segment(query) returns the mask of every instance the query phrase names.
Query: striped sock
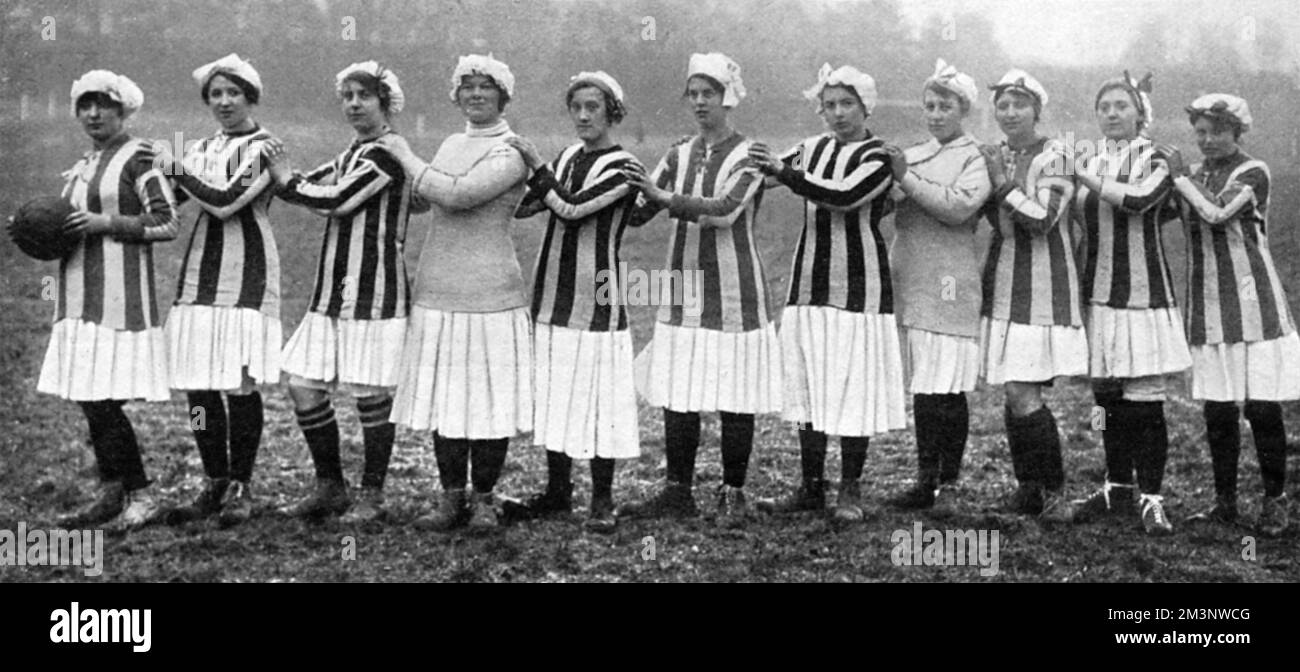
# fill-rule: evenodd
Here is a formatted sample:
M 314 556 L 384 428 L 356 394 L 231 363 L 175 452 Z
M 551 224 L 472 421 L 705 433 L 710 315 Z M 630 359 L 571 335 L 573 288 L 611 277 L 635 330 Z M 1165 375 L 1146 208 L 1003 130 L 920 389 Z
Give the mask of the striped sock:
M 342 482 L 343 478 L 341 463 L 339 429 L 330 400 L 327 398 L 323 403 L 314 408 L 306 410 L 295 410 L 296 417 L 307 443 L 315 466 L 317 478 Z
M 382 488 L 387 473 L 395 438 L 395 425 L 389 421 L 393 400 L 391 396 L 385 395 L 357 399 L 357 406 L 362 425 L 365 448 L 365 462 L 362 480 L 362 487 Z

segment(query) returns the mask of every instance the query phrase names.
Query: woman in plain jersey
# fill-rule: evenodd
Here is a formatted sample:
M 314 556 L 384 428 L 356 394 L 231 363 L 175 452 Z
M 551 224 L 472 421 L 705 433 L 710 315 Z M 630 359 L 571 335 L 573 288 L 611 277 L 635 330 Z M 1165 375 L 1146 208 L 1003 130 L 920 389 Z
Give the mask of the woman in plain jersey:
M 433 220 L 420 258 L 411 324 L 402 356 L 401 376 L 392 418 L 410 429 L 432 431 L 442 493 L 436 507 L 414 521 L 418 529 L 442 531 L 467 524 L 474 531 L 490 531 L 499 525 L 494 489 L 506 459 L 510 437 L 533 429 L 533 359 L 529 303 L 511 234 L 515 211 L 526 191 L 527 167 L 518 150 L 506 142 L 514 133 L 502 115 L 515 93 L 515 78 L 506 64 L 488 55 L 461 56 L 452 74 L 450 96 L 466 118 L 465 130 L 447 138 L 427 165 L 402 143 L 393 143 L 395 153 L 412 179 L 412 190 L 433 205 Z
M 1168 162 L 1181 203 L 1188 244 L 1188 333 L 1192 357 L 1192 399 L 1204 400 L 1204 413 L 1214 475 L 1216 502 L 1212 509 L 1193 518 L 1229 525 L 1237 520 L 1237 472 L 1241 440 L 1239 403 L 1251 427 L 1262 479 L 1263 497 L 1256 527 L 1261 535 L 1281 536 L 1290 524 L 1285 488 L 1287 443 L 1280 402 L 1300 399 L 1300 339 L 1269 247 L 1268 214 L 1272 184 L 1268 165 L 1241 150 L 1241 135 L 1249 131 L 1253 121 L 1247 101 L 1231 94 L 1212 93 L 1197 98 L 1186 109 L 1204 161 L 1187 169 L 1178 156 Z
M 60 259 L 54 324 L 36 390 L 77 402 L 86 416 L 100 481 L 97 499 L 59 520 L 66 527 L 95 526 L 117 518 L 119 526 L 130 529 L 154 521 L 160 510 L 150 490 L 136 434 L 122 404 L 130 400 L 169 401 L 166 341 L 156 303 L 152 243 L 176 238 L 175 202 L 168 182 L 155 164 L 155 152 L 148 142 L 131 137 L 124 124 L 143 105 L 143 93 L 131 79 L 106 70 L 90 70 L 71 86 L 72 111 L 92 143 L 91 150 L 66 173 L 63 194 L 75 210 L 66 221 L 67 234 L 79 237 L 75 247 Z
M 612 493 L 615 459 L 631 459 L 640 455 L 636 391 L 628 382 L 633 369 L 633 348 L 619 266 L 622 238 L 631 218 L 636 196 L 622 168 L 640 163 L 610 137 L 612 128 L 623 120 L 626 110 L 623 88 L 605 71 L 578 73 L 567 85 L 564 101 L 580 142 L 565 148 L 552 164 L 547 164 L 531 141 L 515 136 L 505 141 L 519 151 L 533 173 L 516 218 L 546 212 L 547 227 L 535 268 L 532 296 L 535 364 L 534 443 L 545 447 L 549 474 L 545 491 L 526 500 L 517 515 L 536 517 L 568 513 L 572 508 L 572 459 L 590 459 L 592 491 L 586 527 L 593 532 L 612 532 L 616 522 Z
M 973 78 L 940 59 L 922 87 L 923 114 L 932 139 L 893 155 L 896 200 L 895 235 L 891 252 L 908 390 L 912 394 L 918 468 L 917 483 L 891 501 L 901 507 L 951 509 L 968 435 L 969 417 L 967 394 L 975 389 L 979 372 L 980 265 L 984 256 L 975 236 L 982 209 L 991 192 L 987 168 L 977 141 L 963 130 L 963 123 L 979 93 Z
M 1086 499 L 1073 504 L 1070 516 L 1078 523 L 1112 514 L 1140 518 L 1147 534 L 1169 534 L 1173 529 L 1164 510 L 1161 490 L 1168 450 L 1168 434 L 1163 407 L 1167 395 L 1166 377 L 1191 367 L 1191 360 L 1163 246 L 1161 224 L 1172 219 L 1166 209 L 1174 190 L 1166 157 L 1173 150 L 1156 146 L 1145 134 L 1151 122 L 1150 75 L 1139 82 L 1125 76 L 1105 81 L 1096 94 L 1094 109 L 1103 138 L 1093 156 L 1078 155 L 1074 167 L 1077 189 L 1073 202 L 1074 218 L 1082 227 L 1081 275 L 1084 300 L 1088 302 L 1087 327 L 1091 354 L 1090 373 L 1095 402 L 1105 412 L 1102 435 L 1107 471 L 1103 486 Z
M 1067 167 L 1067 151 L 1063 144 L 1040 135 L 1035 128 L 1049 97 L 1039 82 L 1023 70 L 1013 69 L 991 88 L 996 120 L 1006 137 L 997 147 L 983 147 L 994 193 L 985 212 L 994 230 L 982 280 L 981 360 L 983 376 L 990 385 L 1003 385 L 1006 397 L 1005 422 L 1012 463 L 1019 486 L 1011 501 L 1012 510 L 1053 520 L 1069 508 L 1063 494 L 1065 479 L 1060 438 L 1055 417 L 1043 401 L 1042 393 L 1057 377 L 1086 375 L 1088 360 L 1087 340 L 1082 319 L 1079 284 L 1068 217 L 1074 186 Z
M 389 418 L 409 309 L 409 293 L 404 257 L 404 243 L 411 206 L 409 181 L 398 160 L 380 144 L 381 139 L 396 137 L 390 118 L 403 109 L 405 98 L 396 73 L 373 60 L 353 64 L 336 74 L 335 85 L 343 114 L 355 134 L 348 147 L 330 162 L 305 175 L 292 172 L 282 146 L 274 141 L 270 150 L 272 175 L 280 186 L 279 198 L 327 217 L 310 308 L 283 350 L 283 369 L 288 375 L 296 416 L 312 456 L 317 479 L 313 494 L 281 510 L 288 516 L 316 517 L 347 512 L 341 522 L 358 525 L 384 518 L 383 489 L 396 431 Z M 364 462 L 360 495 L 354 506 L 342 472 L 339 428 L 330 397 L 334 391 L 347 391 L 355 397 L 364 440 Z
M 872 133 L 866 125 L 878 98 L 874 79 L 851 66 L 832 67 L 825 63 L 805 97 L 815 104 L 829 131 L 806 139 L 778 158 L 766 145 L 754 143 L 749 154 L 760 169 L 805 200 L 801 236 L 794 255 L 788 301 L 781 318 L 785 419 L 799 424 L 802 485 L 785 499 L 761 502 L 761 508 L 775 513 L 825 509 L 824 465 L 829 435 L 840 437 L 841 477 L 833 519 L 844 523 L 864 519 L 859 484 L 871 435 L 906 427 L 903 382 L 890 264 L 880 224 L 890 211 L 891 159 L 883 140 Z
M 632 166 L 628 170 L 633 185 L 641 190 L 639 218 L 647 220 L 666 207 L 673 227 L 666 263 L 670 274 L 682 280 L 670 297 L 672 305 L 660 305 L 653 338 L 636 358 L 636 387 L 650 404 L 664 409 L 668 484 L 648 501 L 624 505 L 619 513 L 630 517 L 697 516 L 692 489 L 702 412 L 720 412 L 724 480 L 718 490 L 717 522 L 724 527 L 743 526 L 750 510 L 743 491 L 753 439 L 755 413 L 781 411 L 780 341 L 772 324 L 762 260 L 752 234 L 764 181 L 748 155 L 750 142 L 730 125 L 727 114 L 746 96 L 739 65 L 724 54 L 693 54 L 687 67 L 685 96 L 695 119 L 698 133 L 673 144 L 650 176 Z
M 223 527 L 246 521 L 252 513 L 251 479 L 263 427 L 263 402 L 257 386 L 279 382 L 282 329 L 280 321 L 280 267 L 278 251 L 268 215 L 274 183 L 261 155 L 270 135 L 252 116 L 264 90 L 258 71 L 246 61 L 232 54 L 193 71 L 203 101 L 221 127 L 216 134 L 199 142 L 167 172 L 179 188 L 178 199 L 194 199 L 200 209 L 182 264 L 175 303 L 166 320 L 172 388 L 186 392 L 188 417 L 207 479 L 201 492 L 190 505 L 178 510 L 180 521 L 217 514 Z

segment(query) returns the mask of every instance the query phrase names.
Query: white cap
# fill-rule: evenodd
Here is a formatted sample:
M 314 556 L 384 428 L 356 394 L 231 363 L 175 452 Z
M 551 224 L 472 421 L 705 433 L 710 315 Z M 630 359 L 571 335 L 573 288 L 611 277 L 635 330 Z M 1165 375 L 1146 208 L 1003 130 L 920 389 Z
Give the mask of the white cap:
M 819 70 L 817 83 L 811 88 L 804 91 L 804 97 L 811 101 L 819 103 L 822 92 L 828 86 L 845 86 L 852 87 L 860 99 L 868 115 L 872 113 L 877 102 L 878 96 L 874 80 L 871 76 L 861 72 L 852 66 L 845 65 L 833 70 L 829 63 L 824 63 Z
M 336 74 L 336 89 L 341 91 L 345 77 L 358 72 L 376 77 L 384 87 L 388 89 L 390 100 L 389 111 L 393 113 L 399 113 L 404 106 L 404 95 L 397 76 L 393 71 L 373 61 L 353 63 Z
M 968 74 L 959 72 L 955 67 L 949 64 L 940 57 L 936 62 L 934 73 L 925 81 L 923 89 L 928 88 L 932 85 L 936 85 L 959 96 L 972 106 L 975 102 L 978 95 L 978 88 L 973 78 Z
M 989 88 L 993 91 L 991 99 L 995 104 L 998 97 L 1002 92 L 1008 90 L 1021 92 L 1036 98 L 1039 103 L 1040 107 L 1046 107 L 1049 99 L 1047 92 L 1040 82 L 1021 69 L 1012 68 L 997 83 Z
M 490 77 L 503 89 L 509 98 L 514 98 L 515 77 L 506 64 L 494 58 L 492 54 L 484 55 L 473 54 L 460 57 L 451 77 L 451 84 L 450 97 L 453 102 L 457 102 L 457 92 L 462 83 L 464 77 L 472 75 L 485 75 Z
M 143 92 L 134 82 L 125 76 L 116 74 L 107 70 L 93 70 L 84 74 L 71 85 L 71 111 L 75 117 L 77 100 L 84 94 L 97 92 L 106 94 L 114 101 L 122 105 L 125 117 L 139 110 L 143 103 Z
M 729 108 L 735 107 L 747 95 L 741 76 L 741 67 L 733 60 L 720 52 L 712 52 L 707 54 L 696 53 L 691 56 L 689 61 L 687 79 L 697 75 L 707 76 L 720 84 L 724 87 L 723 106 Z
M 193 70 L 192 76 L 201 88 L 206 87 L 212 78 L 218 74 L 229 73 L 246 81 L 261 95 L 263 88 L 260 76 L 248 61 L 241 59 L 235 52 L 224 57 Z

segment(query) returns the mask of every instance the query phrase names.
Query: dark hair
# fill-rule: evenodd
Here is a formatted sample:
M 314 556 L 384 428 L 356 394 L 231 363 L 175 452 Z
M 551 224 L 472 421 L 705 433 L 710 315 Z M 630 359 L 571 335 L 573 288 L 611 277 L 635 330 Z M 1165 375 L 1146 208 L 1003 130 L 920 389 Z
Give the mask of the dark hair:
M 510 94 L 490 75 L 479 73 L 473 73 L 461 76 L 461 81 L 458 89 L 465 87 L 465 80 L 469 77 L 477 75 L 486 77 L 488 81 L 498 92 L 498 112 L 503 111 L 511 99 Z
M 101 108 L 108 107 L 114 108 L 120 116 L 124 116 L 124 106 L 119 102 L 112 99 L 107 93 L 99 91 L 91 91 L 78 96 L 75 107 L 76 111 L 79 112 L 84 108 L 88 107 L 93 102 L 98 104 Z
M 1099 106 L 1101 98 L 1108 92 L 1112 90 L 1122 90 L 1127 93 L 1133 105 L 1138 110 L 1137 127 L 1140 131 L 1146 124 L 1144 112 L 1144 105 L 1137 91 L 1123 79 L 1116 78 L 1108 80 L 1102 84 L 1095 98 L 1094 105 L 1094 111 Z
M 995 88 L 994 103 L 995 107 L 1004 94 L 1008 92 L 1014 93 L 1027 98 L 1031 101 L 1034 111 L 1034 122 L 1040 121 L 1042 110 L 1042 103 L 1039 96 L 1026 88 L 1008 85 Z
M 689 80 L 697 77 L 710 85 L 720 97 L 725 97 L 726 89 L 724 85 L 713 77 L 706 75 L 697 73 L 688 77 L 687 85 L 682 94 L 684 98 L 689 96 Z
M 923 96 L 926 91 L 932 91 L 944 98 L 956 98 L 962 113 L 967 114 L 970 110 L 971 106 L 971 102 L 961 95 L 951 89 L 943 86 L 938 81 L 932 81 L 923 88 Z
M 358 70 L 350 73 L 341 80 L 340 85 L 350 81 L 355 82 L 366 91 L 379 99 L 380 109 L 386 116 L 390 114 L 391 98 L 391 92 L 378 77 Z
M 1235 116 L 1228 113 L 1218 113 L 1213 110 L 1189 110 L 1189 123 L 1194 126 L 1199 118 L 1207 118 L 1211 123 L 1212 131 L 1217 134 L 1229 129 L 1233 132 L 1234 140 L 1239 140 L 1244 130 L 1241 121 Z
M 586 88 L 593 88 L 601 92 L 604 103 L 606 120 L 612 124 L 618 124 L 623 120 L 626 114 L 626 109 L 624 105 L 615 99 L 614 95 L 598 82 L 589 80 L 580 80 L 570 85 L 566 93 L 565 100 L 566 107 L 572 104 L 573 98 L 577 91 Z
M 253 86 L 250 82 L 228 71 L 218 71 L 208 78 L 201 88 L 201 98 L 206 105 L 209 101 L 209 90 L 211 85 L 211 81 L 217 76 L 222 76 L 238 87 L 241 91 L 249 104 L 258 104 L 260 99 L 260 94 L 257 88 Z

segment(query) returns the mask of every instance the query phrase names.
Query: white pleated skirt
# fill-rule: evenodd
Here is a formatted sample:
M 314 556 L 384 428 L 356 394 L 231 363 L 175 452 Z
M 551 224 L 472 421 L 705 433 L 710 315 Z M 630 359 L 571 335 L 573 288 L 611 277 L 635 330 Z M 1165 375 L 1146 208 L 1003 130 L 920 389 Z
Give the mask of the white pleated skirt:
M 904 373 L 909 394 L 952 394 L 973 391 L 977 384 L 980 371 L 980 350 L 978 338 L 957 336 L 922 329 L 902 327 Z
M 163 328 L 157 326 L 140 331 L 118 330 L 78 319 L 62 319 L 54 324 L 37 385 L 37 391 L 76 401 L 128 400 L 167 401 L 170 397 L 166 339 Z
M 400 375 L 390 420 L 415 430 L 432 430 L 450 438 L 493 439 L 509 437 L 532 430 L 533 408 L 533 364 L 531 324 L 527 307 L 484 313 L 450 312 L 415 306 L 412 311 L 405 346 L 402 351 Z
M 1192 398 L 1198 400 L 1221 401 L 1284 401 L 1300 399 L 1300 336 L 1293 332 L 1283 337 L 1258 342 L 1192 346 L 1191 350 L 1192 364 Z
M 636 391 L 630 378 L 634 366 L 633 345 L 630 331 L 587 331 L 539 323 L 534 325 L 534 443 L 576 459 L 606 458 L 615 459 L 636 458 L 640 454 Z
M 780 342 L 772 323 L 748 332 L 726 332 L 702 328 L 680 327 L 657 322 L 651 342 L 637 355 L 635 362 L 635 378 L 637 390 L 651 405 L 681 412 L 701 412 L 722 411 L 748 414 L 781 412 L 782 402 L 782 367 Z
M 1177 308 L 1147 309 L 1117 309 L 1100 305 L 1090 305 L 1087 326 L 1087 337 L 1090 350 L 1089 375 L 1094 378 L 1133 378 L 1181 372 L 1190 367 L 1192 363 L 1181 316 Z
M 406 331 L 407 318 L 372 320 L 339 319 L 308 311 L 290 339 L 281 354 L 282 370 L 288 375 L 332 386 L 357 386 L 367 388 L 391 388 L 397 385 L 400 355 Z
M 279 320 L 252 308 L 180 304 L 172 307 L 165 324 L 172 388 L 179 390 L 203 390 L 236 391 L 245 390 L 245 373 L 255 384 L 274 384 L 279 382 L 282 341 L 282 326 Z
M 1089 353 L 1085 328 L 1056 325 L 1026 325 L 995 318 L 983 317 L 981 321 L 980 357 L 982 365 L 982 374 L 988 384 L 999 385 L 1008 382 L 1046 382 L 1061 376 L 1084 376 L 1088 374 Z
M 900 351 L 899 332 L 894 315 L 857 313 L 826 306 L 790 306 L 783 309 L 781 324 L 784 386 L 784 418 L 797 423 L 811 423 L 814 429 L 835 436 L 863 437 L 906 427 L 907 419 L 904 398 L 904 374 Z

